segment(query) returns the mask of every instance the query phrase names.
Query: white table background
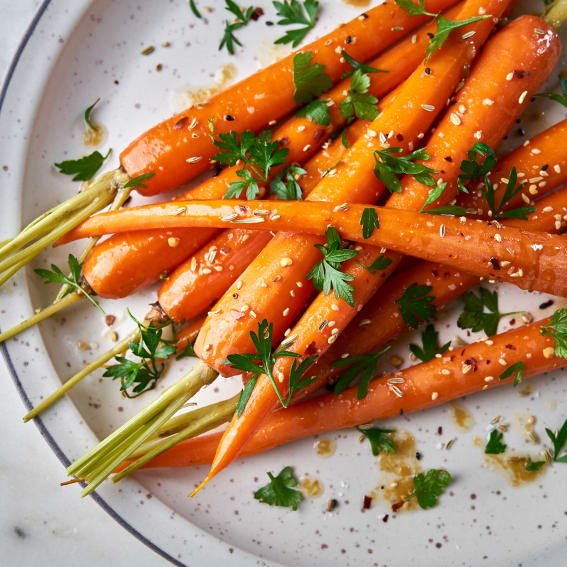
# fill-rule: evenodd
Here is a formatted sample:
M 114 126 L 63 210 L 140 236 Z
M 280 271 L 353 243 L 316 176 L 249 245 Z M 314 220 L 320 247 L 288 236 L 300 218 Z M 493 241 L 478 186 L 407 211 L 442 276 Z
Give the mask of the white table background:
M 109 563 L 114 567 L 136 566 L 141 567 L 170 565 L 116 523 L 91 499 L 80 499 L 75 485 L 60 489 L 59 482 L 65 479 L 64 469 L 33 424 L 23 424 L 21 418 L 25 410 L 4 363 L 0 359 L 0 383 L 2 390 L 0 406 L 0 429 L 2 437 L 0 459 L 0 564 L 7 567 L 40 567 L 54 565 L 61 567 L 87 567 Z M 0 0 L 0 79 L 4 77 L 14 53 L 41 0 Z M 2 151 L 0 147 L 0 163 L 2 159 Z

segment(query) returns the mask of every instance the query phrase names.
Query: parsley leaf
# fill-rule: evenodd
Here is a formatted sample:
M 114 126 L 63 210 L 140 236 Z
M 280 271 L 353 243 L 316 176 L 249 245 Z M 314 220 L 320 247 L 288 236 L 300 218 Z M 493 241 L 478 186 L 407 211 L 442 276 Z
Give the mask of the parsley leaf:
M 202 19 L 202 16 L 197 7 L 195 3 L 195 0 L 189 0 L 189 4 L 190 8 L 193 13 L 197 18 Z
M 219 133 L 219 139 L 214 139 L 214 145 L 222 150 L 211 159 L 219 163 L 233 166 L 240 161 L 246 166 L 236 172 L 241 180 L 232 182 L 228 188 L 224 199 L 237 198 L 245 191 L 247 199 L 253 199 L 257 197 L 260 191 L 258 183 L 266 183 L 269 179 L 271 168 L 285 162 L 289 153 L 288 148 L 279 148 L 279 141 L 272 141 L 271 132 L 267 130 L 255 136 L 253 132 L 247 130 L 241 133 L 239 141 L 238 132 Z
M 419 149 L 414 151 L 409 154 L 397 157 L 393 154 L 401 154 L 404 149 L 397 147 L 387 148 L 387 149 L 374 151 L 375 165 L 374 172 L 376 177 L 382 181 L 391 193 L 395 192 L 401 193 L 401 183 L 397 175 L 402 174 L 408 174 L 414 176 L 417 181 L 427 186 L 431 186 L 435 185 L 435 181 L 431 174 L 438 172 L 422 164 L 415 163 L 416 160 L 427 160 L 431 158 L 425 149 Z
M 321 100 L 314 100 L 298 110 L 295 116 L 301 117 L 305 117 L 312 121 L 320 125 L 327 126 L 330 124 L 331 120 L 330 112 L 326 102 Z
M 533 472 L 538 471 L 544 464 L 545 466 L 545 461 L 532 461 L 531 457 L 528 457 L 527 461 L 525 465 L 525 470 L 528 471 Z
M 382 355 L 388 351 L 391 347 L 389 345 L 374 353 L 363 355 L 354 355 L 339 359 L 333 362 L 332 366 L 336 368 L 344 368 L 348 367 L 334 385 L 333 390 L 334 394 L 338 395 L 348 388 L 355 379 L 360 375 L 357 397 L 360 400 L 366 397 L 369 384 L 374 375 L 378 361 Z
M 429 323 L 421 335 L 423 348 L 413 343 L 409 345 L 410 350 L 417 358 L 423 362 L 427 362 L 433 359 L 436 355 L 445 353 L 451 345 L 451 340 L 438 348 L 438 333 L 433 325 Z
M 393 440 L 389 434 L 395 432 L 395 429 L 368 428 L 364 428 L 356 427 L 357 430 L 367 438 L 371 446 L 372 455 L 377 456 L 380 452 L 389 453 L 395 453 L 396 451 L 395 445 Z
M 541 327 L 541 332 L 543 336 L 551 336 L 555 342 L 555 352 L 556 356 L 567 359 L 567 309 L 559 309 L 553 315 L 549 324 Z
M 536 96 L 546 97 L 551 99 L 561 104 L 567 108 L 567 80 L 560 75 L 559 76 L 559 81 L 562 93 L 562 94 L 555 93 L 551 92 L 541 93 Z
M 355 280 L 353 275 L 344 273 L 340 270 L 341 263 L 353 258 L 358 255 L 358 251 L 343 248 L 343 243 L 338 232 L 334 227 L 330 226 L 326 232 L 327 246 L 316 244 L 315 247 L 323 254 L 323 259 L 316 263 L 307 275 L 307 280 L 312 279 L 315 289 L 322 291 L 327 296 L 332 289 L 336 298 L 342 297 L 345 302 L 352 307 L 354 307 L 353 287 L 346 282 Z
M 370 84 L 370 78 L 367 74 L 363 74 L 360 69 L 356 69 L 353 74 L 351 80 L 350 88 L 345 99 L 340 103 L 339 108 L 342 115 L 347 119 L 352 119 L 355 115 L 358 119 L 371 121 L 375 120 L 379 113 L 377 106 L 378 99 L 371 94 L 367 94 Z
M 513 383 L 514 387 L 518 386 L 522 380 L 525 369 L 525 364 L 522 360 L 512 365 L 502 372 L 499 377 L 499 380 L 503 380 L 510 377 L 516 375 Z
M 358 61 L 351 56 L 343 49 L 341 52 L 342 57 L 346 60 L 345 61 L 354 69 L 350 71 L 345 73 L 341 76 L 341 79 L 344 79 L 352 75 L 356 70 L 360 70 L 364 73 L 389 72 L 388 70 L 383 70 L 379 69 Z
M 223 37 L 219 45 L 218 49 L 220 52 L 225 45 L 227 50 L 230 54 L 235 54 L 235 49 L 234 45 L 242 46 L 242 44 L 234 34 L 234 32 L 249 23 L 254 11 L 254 6 L 249 6 L 244 13 L 241 8 L 232 0 L 225 0 L 225 9 L 230 12 L 235 16 L 237 21 L 232 23 L 228 21 L 225 22 L 225 28 Z
M 164 360 L 176 352 L 176 339 L 169 340 L 163 339 L 163 331 L 170 323 L 156 327 L 153 323 L 146 325 L 139 321 L 128 311 L 130 316 L 138 327 L 140 335 L 139 341 L 129 343 L 129 347 L 133 355 L 139 358 L 140 362 L 135 362 L 122 356 L 115 356 L 116 364 L 108 367 L 102 377 L 121 378 L 121 390 L 129 397 L 135 397 L 127 393 L 128 388 L 133 387 L 133 394 L 137 395 L 154 388 L 164 369 L 164 365 L 158 365 L 157 360 Z
M 554 448 L 554 455 L 553 460 L 556 462 L 560 462 L 567 463 L 567 453 L 560 457 L 559 456 L 564 447 L 567 440 L 567 420 L 565 420 L 563 424 L 559 430 L 556 434 L 546 427 L 545 431 L 553 444 Z
M 435 316 L 436 308 L 432 303 L 435 299 L 435 297 L 428 295 L 433 287 L 426 285 L 420 285 L 414 282 L 406 289 L 401 297 L 395 301 L 400 305 L 399 309 L 405 322 L 410 328 L 416 328 L 420 322 L 428 322 L 431 318 Z
M 240 396 L 238 400 L 235 412 L 236 412 L 237 418 L 241 416 L 250 397 L 257 381 L 259 376 L 256 374 L 249 380 L 241 392 Z
M 433 209 L 425 210 L 426 207 L 432 204 L 440 198 L 446 189 L 447 183 L 444 182 L 437 185 L 430 191 L 426 200 L 419 212 L 429 214 L 440 214 L 456 216 L 459 215 L 464 215 L 467 211 L 462 207 L 455 205 L 449 205 L 437 207 Z
M 373 233 L 375 228 L 378 229 L 380 228 L 379 220 L 375 208 L 365 208 L 361 216 L 360 220 L 360 224 L 362 227 L 362 234 L 364 239 L 368 239 Z
M 517 175 L 516 168 L 512 166 L 504 194 L 501 200 L 500 204 L 496 205 L 495 200 L 495 191 L 491 181 L 488 176 L 485 176 L 483 193 L 492 213 L 492 217 L 497 219 L 508 218 L 516 218 L 524 220 L 528 220 L 527 215 L 536 211 L 536 207 L 520 207 L 503 211 L 509 201 L 519 193 L 527 183 L 523 182 L 517 185 Z
M 505 316 L 514 314 L 518 312 L 500 313 L 498 305 L 498 295 L 496 291 L 492 292 L 480 286 L 478 296 L 472 291 L 465 292 L 461 297 L 464 305 L 464 309 L 458 319 L 457 323 L 460 329 L 470 329 L 475 332 L 483 330 L 488 337 L 496 334 L 500 319 Z M 483 311 L 486 308 L 488 312 Z
M 88 127 L 94 131 L 96 131 L 95 132 L 99 130 L 99 126 L 91 119 L 91 114 L 94 108 L 98 103 L 100 101 L 100 97 L 96 99 L 94 103 L 93 103 L 85 110 L 84 115 L 84 120 Z
M 192 357 L 196 357 L 197 355 L 195 352 L 193 343 L 189 341 L 187 341 L 185 348 L 176 356 L 176 360 L 180 360 L 184 358 Z
M 487 15 L 474 17 L 464 20 L 456 21 L 450 20 L 440 15 L 437 18 L 437 29 L 435 35 L 431 38 L 426 50 L 427 54 L 425 60 L 425 64 L 436 50 L 442 47 L 452 31 L 467 25 L 483 20 L 493 16 Z
M 311 63 L 313 56 L 313 52 L 310 51 L 297 53 L 294 57 L 293 62 L 293 80 L 295 88 L 294 97 L 295 101 L 299 104 L 305 104 L 318 97 L 324 92 L 330 89 L 333 85 L 331 78 L 325 71 L 325 66 L 319 63 Z
M 257 490 L 254 494 L 254 498 L 264 503 L 274 506 L 288 507 L 295 511 L 299 503 L 304 499 L 302 493 L 294 488 L 298 484 L 296 479 L 290 466 L 286 466 L 275 478 L 269 471 L 267 474 L 270 480 L 268 484 Z
M 464 183 L 466 181 L 470 181 L 483 179 L 494 167 L 496 163 L 496 155 L 493 149 L 481 142 L 476 142 L 468 152 L 468 160 L 463 160 L 460 165 L 461 172 L 458 176 L 458 189 L 465 193 L 470 193 Z M 486 158 L 481 162 L 476 160 L 483 157 Z
M 366 265 L 358 260 L 354 261 L 367 270 L 372 274 L 374 274 L 378 271 L 385 270 L 392 262 L 392 260 L 383 254 L 382 254 L 374 260 L 370 265 Z
M 406 502 L 416 496 L 419 506 L 423 509 L 434 507 L 438 501 L 438 497 L 443 494 L 444 488 L 452 481 L 452 477 L 447 471 L 439 469 L 429 469 L 426 474 L 420 473 L 414 476 L 413 480 L 414 486 L 414 490 L 410 495 L 406 497 Z
M 307 171 L 299 166 L 295 165 L 288 166 L 274 178 L 270 184 L 270 193 L 275 195 L 282 200 L 302 200 L 302 189 L 296 178 L 307 173 Z
M 103 163 L 108 157 L 112 151 L 110 148 L 104 157 L 99 151 L 95 151 L 88 155 L 76 160 L 67 160 L 53 164 L 58 168 L 61 173 L 68 175 L 75 175 L 72 179 L 74 181 L 89 181 L 101 167 Z
M 144 188 L 148 187 L 143 183 L 155 175 L 155 172 L 149 172 L 135 177 L 130 179 L 129 181 L 124 184 L 124 188 Z
M 503 433 L 496 429 L 493 429 L 490 434 L 489 439 L 485 447 L 485 454 L 500 454 L 505 452 L 507 445 L 503 443 Z
M 81 285 L 81 277 L 82 265 L 76 257 L 69 253 L 68 258 L 68 264 L 70 273 L 69 277 L 65 276 L 61 269 L 55 265 L 51 263 L 51 271 L 39 268 L 34 270 L 35 273 L 44 279 L 44 283 L 59 283 L 68 286 L 68 287 L 61 297 L 65 297 L 74 291 L 82 294 L 96 307 L 104 314 L 106 314 L 100 305 Z
M 418 6 L 410 0 L 395 0 L 396 4 L 406 11 L 408 15 L 412 16 L 415 15 L 425 15 L 435 17 L 438 15 L 435 13 L 427 12 L 425 9 L 425 0 L 418 0 Z
M 298 0 L 284 0 L 284 2 L 274 1 L 272 3 L 281 19 L 276 23 L 279 25 L 301 25 L 302 27 L 286 31 L 285 35 L 277 39 L 274 43 L 281 44 L 292 43 L 292 47 L 296 47 L 303 39 L 310 30 L 315 26 L 317 14 L 319 7 L 317 0 L 305 0 L 302 6 Z
M 272 353 L 273 324 L 264 319 L 258 324 L 258 333 L 250 332 L 251 339 L 256 351 L 255 353 L 234 354 L 228 355 L 225 364 L 230 364 L 230 367 L 245 372 L 253 373 L 253 379 L 263 374 L 268 377 L 277 395 L 280 402 L 284 408 L 288 407 L 294 392 L 305 387 L 314 380 L 302 376 L 315 360 L 316 356 L 306 357 L 298 366 L 297 359 L 293 361 L 289 377 L 289 392 L 285 401 L 273 376 L 273 370 L 278 357 L 302 358 L 299 354 L 280 348 Z M 254 386 L 250 386 L 248 391 L 245 387 L 246 394 L 242 393 L 238 403 L 241 415 Z

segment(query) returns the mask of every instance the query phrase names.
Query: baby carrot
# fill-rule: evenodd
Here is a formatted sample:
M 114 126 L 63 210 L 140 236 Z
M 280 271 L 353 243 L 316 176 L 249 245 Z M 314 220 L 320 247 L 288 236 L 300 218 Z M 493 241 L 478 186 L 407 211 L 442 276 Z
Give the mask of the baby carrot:
M 370 382 L 368 395 L 361 400 L 357 399 L 357 386 L 349 388 L 338 396 L 328 394 L 316 397 L 270 415 L 244 448 L 241 456 L 252 455 L 304 437 L 390 418 L 443 404 L 460 397 L 513 382 L 515 373 L 504 379 L 499 379 L 503 371 L 521 362 L 524 366 L 524 380 L 567 365 L 567 360 L 558 357 L 553 353 L 554 341 L 550 336 L 542 336 L 540 329 L 550 323 L 550 318 L 491 337 L 491 342 L 480 341 L 446 353 L 443 357 L 396 372 Z M 222 433 L 213 433 L 184 441 L 153 459 L 146 467 L 173 467 L 206 464 L 211 462 Z M 483 363 L 474 365 L 470 371 L 471 361 Z M 514 345 L 514 349 L 505 348 L 510 344 Z
M 172 189 L 184 183 L 209 167 L 209 160 L 217 151 L 210 138 L 209 121 L 213 121 L 215 132 L 222 133 L 233 130 L 240 132 L 246 130 L 259 131 L 271 121 L 280 119 L 297 107 L 294 97 L 293 70 L 294 53 L 288 56 L 232 86 L 210 99 L 207 104 L 194 106 L 155 126 L 131 143 L 120 155 L 120 161 L 129 176 L 133 177 L 152 172 L 154 176 L 145 182 L 146 187 L 139 190 L 143 195 L 151 195 Z M 389 0 L 300 49 L 314 53 L 312 61 L 324 65 L 332 81 L 336 82 L 342 74 L 349 70 L 349 64 L 335 50 L 347 47 L 350 55 L 358 60 L 366 61 L 426 21 L 427 17 L 411 15 Z M 455 0 L 427 0 L 427 10 L 436 12 L 450 6 Z

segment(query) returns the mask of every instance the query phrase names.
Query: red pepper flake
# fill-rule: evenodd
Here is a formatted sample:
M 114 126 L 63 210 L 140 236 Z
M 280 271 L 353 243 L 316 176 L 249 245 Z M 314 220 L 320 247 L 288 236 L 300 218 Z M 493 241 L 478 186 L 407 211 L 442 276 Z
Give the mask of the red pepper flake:
M 254 11 L 253 11 L 251 15 L 251 19 L 254 21 L 257 21 L 264 13 L 263 9 L 260 7 L 256 7 Z
M 181 129 L 186 125 L 188 121 L 188 117 L 184 116 L 186 117 L 183 117 L 174 124 L 174 129 Z
M 372 497 L 367 495 L 364 496 L 362 511 L 363 510 L 365 510 L 370 509 L 372 501 Z
M 396 512 L 403 507 L 404 503 L 402 500 L 401 502 L 397 502 L 392 504 L 392 512 Z
M 115 323 L 116 319 L 117 318 L 113 315 L 109 314 L 105 316 L 105 323 L 107 326 L 111 326 Z

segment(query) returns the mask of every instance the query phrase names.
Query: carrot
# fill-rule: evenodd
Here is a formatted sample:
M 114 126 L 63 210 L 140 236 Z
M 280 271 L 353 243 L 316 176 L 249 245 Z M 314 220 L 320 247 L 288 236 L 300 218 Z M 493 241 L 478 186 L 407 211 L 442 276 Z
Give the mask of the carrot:
M 240 132 L 248 129 L 257 132 L 273 120 L 278 120 L 296 108 L 292 75 L 294 53 L 210 98 L 206 105 L 197 105 L 178 114 L 153 127 L 130 144 L 120 155 L 120 162 L 130 177 L 153 172 L 153 176 L 140 191 L 143 195 L 151 195 L 172 189 L 184 183 L 209 167 L 209 159 L 217 152 L 209 136 L 209 121 L 213 122 L 216 133 L 222 133 L 234 130 Z M 426 21 L 426 17 L 409 16 L 405 10 L 389 0 L 383 4 L 370 10 L 301 49 L 302 53 L 310 51 L 314 54 L 312 62 L 323 64 L 332 81 L 336 82 L 344 72 L 349 71 L 349 64 L 334 51 L 338 48 L 348 47 L 349 54 L 356 59 L 366 61 Z M 429 0 L 426 7 L 430 11 L 442 10 L 453 4 L 453 0 Z M 200 158 L 188 162 L 187 157 Z
M 527 141 L 518 148 L 499 161 L 495 169 L 489 176 L 494 186 L 496 203 L 501 202 L 511 169 L 515 167 L 518 173 L 518 180 L 526 182 L 524 189 L 507 203 L 511 208 L 530 204 L 533 199 L 546 193 L 550 187 L 556 187 L 567 182 L 567 152 L 563 143 L 567 136 L 567 120 L 563 120 Z M 459 204 L 468 210 L 473 211 L 478 215 L 484 217 L 488 214 L 488 204 L 481 190 L 479 189 L 468 194 L 461 193 L 459 200 Z
M 216 235 L 218 231 L 200 231 L 197 235 L 193 230 L 179 229 L 167 234 L 156 231 L 113 237 L 98 245 L 86 259 L 83 270 L 86 281 L 98 295 L 108 298 L 119 298 L 127 296 L 156 281 L 160 275 L 167 274 Z M 342 142 L 332 145 L 337 154 L 316 153 L 329 134 L 343 126 L 346 120 L 337 108 L 350 84 L 350 79 L 343 79 L 324 96 L 333 103 L 330 108 L 331 124 L 325 127 L 305 118 L 293 116 L 280 125 L 274 132 L 273 138 L 289 150 L 287 163 L 302 163 L 311 156 L 311 163 L 306 166 L 307 174 L 302 177 L 301 184 L 306 194 L 320 181 L 322 173 L 336 165 L 340 158 Z M 429 34 L 436 24 L 431 23 L 369 63 L 372 67 L 389 71 L 385 73 L 370 73 L 369 93 L 379 98 L 396 86 L 412 72 L 422 59 Z M 238 165 L 227 169 L 187 192 L 177 199 L 222 199 L 231 183 L 239 179 L 237 173 L 242 167 Z M 349 127 L 349 140 L 353 141 L 363 134 L 366 122 L 358 120 Z M 271 170 L 272 177 L 284 168 L 284 164 Z M 458 7 L 447 12 L 447 17 L 453 17 Z M 148 270 L 139 270 L 141 264 L 146 265 Z
M 553 354 L 553 338 L 541 335 L 541 328 L 550 322 L 550 318 L 491 337 L 490 341 L 480 341 L 448 352 L 442 357 L 385 376 L 370 383 L 368 395 L 362 400 L 357 399 L 357 386 L 351 387 L 338 396 L 328 394 L 316 397 L 270 415 L 245 447 L 241 456 L 252 455 L 304 437 L 390 418 L 440 405 L 463 396 L 514 382 L 514 375 L 500 381 L 501 372 L 520 362 L 525 365 L 524 379 L 539 375 L 567 365 L 567 361 Z M 211 463 L 222 433 L 214 433 L 183 441 L 146 464 L 147 468 L 189 466 Z M 378 328 L 381 323 L 375 322 L 373 327 Z M 501 365 L 500 359 L 505 360 L 506 366 Z M 515 348 L 507 348 L 511 343 Z
M 197 336 L 204 321 L 205 316 L 201 316 L 194 320 L 183 329 L 177 333 L 176 344 L 175 344 L 177 353 L 179 353 L 186 349 L 186 348 L 189 343 L 193 343 Z

